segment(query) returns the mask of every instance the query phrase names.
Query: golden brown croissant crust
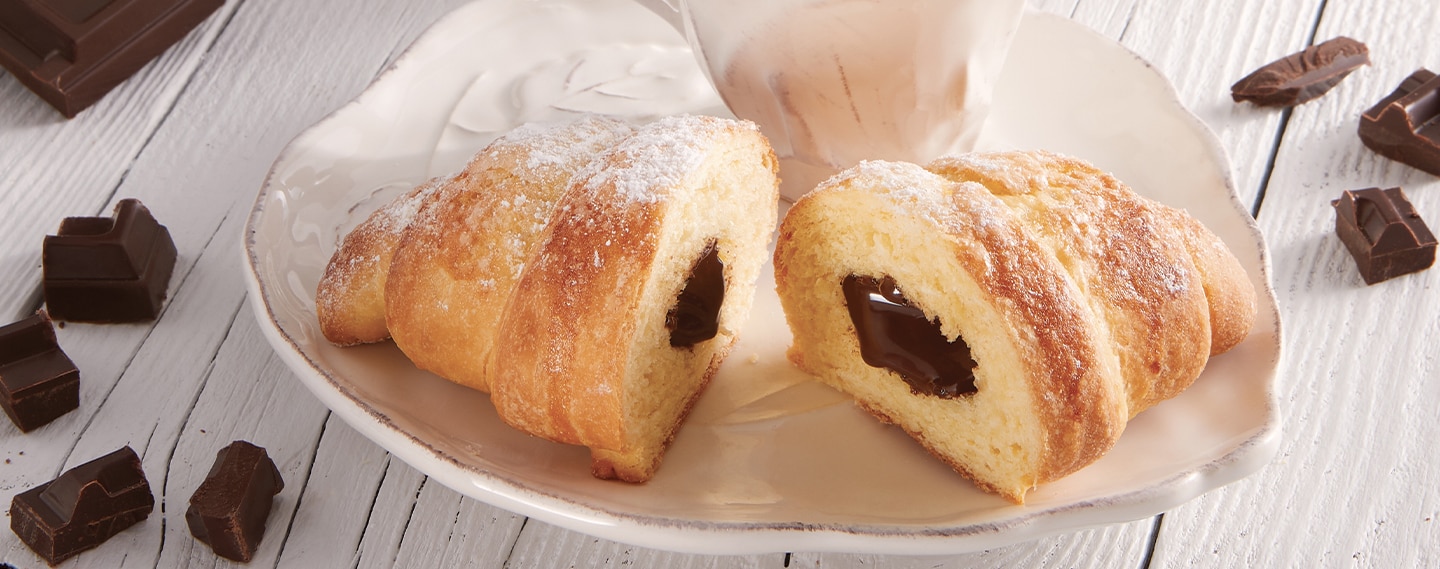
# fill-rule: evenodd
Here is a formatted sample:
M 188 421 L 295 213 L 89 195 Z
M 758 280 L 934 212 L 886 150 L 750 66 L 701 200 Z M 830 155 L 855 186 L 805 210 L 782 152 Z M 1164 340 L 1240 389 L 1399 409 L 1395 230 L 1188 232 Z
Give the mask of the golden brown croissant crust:
M 753 124 L 710 117 L 680 116 L 637 127 L 595 116 L 557 127 L 521 127 L 478 153 L 461 173 L 410 192 L 374 215 L 343 241 L 316 293 L 323 332 L 336 344 L 377 341 L 389 336 L 419 368 L 488 393 L 501 419 L 524 431 L 553 441 L 590 446 L 595 476 L 641 482 L 650 479 L 682 420 L 737 338 L 739 324 L 747 314 L 774 224 L 778 185 L 775 155 Z M 704 273 L 715 292 L 699 296 L 695 277 Z
M 898 424 L 926 447 L 983 488 L 1019 503 L 1033 486 L 1065 476 L 1094 461 L 1114 445 L 1129 418 L 1188 387 L 1202 371 L 1208 358 L 1238 344 L 1248 333 L 1255 317 L 1255 292 L 1238 260 L 1208 230 L 1184 213 L 1140 197 L 1111 176 L 1082 161 L 1043 152 L 1007 152 L 946 157 L 924 167 L 905 163 L 867 162 L 836 176 L 794 205 L 782 222 L 775 257 L 777 287 L 795 339 L 789 356 L 799 366 L 854 397 L 860 405 L 883 420 Z M 912 387 L 916 380 L 895 369 L 927 369 L 875 363 L 872 329 L 895 325 L 852 314 L 846 291 L 858 278 L 887 283 L 903 294 L 886 297 L 851 294 L 857 303 L 878 303 L 931 327 L 940 344 L 965 347 L 973 389 L 944 398 Z

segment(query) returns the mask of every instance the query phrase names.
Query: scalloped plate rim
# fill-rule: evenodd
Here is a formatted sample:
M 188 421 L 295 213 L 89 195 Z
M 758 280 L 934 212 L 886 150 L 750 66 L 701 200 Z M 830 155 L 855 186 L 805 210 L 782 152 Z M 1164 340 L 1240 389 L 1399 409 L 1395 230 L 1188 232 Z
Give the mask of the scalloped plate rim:
M 417 436 L 399 429 L 392 420 L 327 373 L 280 327 L 269 301 L 271 296 L 262 276 L 255 236 L 279 168 L 316 141 L 323 129 L 368 103 L 397 71 L 403 68 L 451 22 L 454 12 L 433 24 L 363 92 L 295 137 L 277 157 L 251 210 L 242 241 L 246 283 L 261 330 L 277 354 L 317 398 L 359 432 L 424 473 L 470 497 L 565 528 L 619 542 L 665 550 L 704 554 L 747 554 L 804 551 L 930 555 L 973 552 L 1086 528 L 1136 520 L 1168 510 L 1204 493 L 1254 473 L 1270 461 L 1279 449 L 1281 420 L 1275 386 L 1282 344 L 1279 314 L 1270 282 L 1270 261 L 1263 237 L 1236 195 L 1227 165 L 1222 174 L 1233 209 L 1245 218 L 1259 248 L 1263 288 L 1260 318 L 1269 318 L 1276 334 L 1272 365 L 1265 374 L 1268 420 L 1252 429 L 1247 438 L 1222 457 L 1193 470 L 1178 472 L 1164 482 L 1103 498 L 1046 509 L 1036 509 L 989 523 L 942 526 L 726 522 L 654 517 L 597 508 L 528 487 L 523 482 L 468 467 Z M 1167 80 L 1171 98 L 1221 165 L 1229 164 L 1217 138 L 1201 120 L 1185 109 Z M 1097 40 L 1122 50 L 1159 76 L 1153 66 L 1116 42 L 1086 28 Z M 1084 28 L 1056 15 L 1030 10 L 1025 18 L 1047 18 Z

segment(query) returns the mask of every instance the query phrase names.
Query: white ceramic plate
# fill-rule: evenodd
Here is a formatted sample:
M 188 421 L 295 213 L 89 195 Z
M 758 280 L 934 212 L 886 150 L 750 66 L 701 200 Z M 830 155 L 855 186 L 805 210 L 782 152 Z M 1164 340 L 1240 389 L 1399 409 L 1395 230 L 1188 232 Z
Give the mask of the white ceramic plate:
M 1226 239 L 1262 292 L 1259 323 L 1245 344 L 1213 361 L 1191 389 L 1134 419 L 1115 449 L 1091 467 L 1032 492 L 1023 508 L 979 491 L 893 428 L 882 426 L 837 394 L 792 369 L 782 357 L 790 338 L 768 273 L 741 341 L 698 404 L 651 483 L 634 485 L 591 479 L 588 451 L 522 435 L 499 422 L 485 396 L 416 370 L 391 343 L 339 349 L 322 339 L 314 314 L 314 291 L 324 265 L 342 235 L 396 193 L 429 177 L 457 170 L 472 152 L 522 120 L 555 118 L 587 109 L 637 117 L 678 112 L 725 112 L 678 35 L 650 13 L 625 0 L 480 0 L 442 19 L 361 96 L 297 138 L 279 157 L 255 205 L 244 241 L 253 307 L 277 352 L 321 401 L 364 435 L 431 477 L 468 496 L 566 528 L 641 546 L 696 553 L 811 551 L 929 554 L 975 551 L 1084 527 L 1148 517 L 1253 472 L 1272 459 L 1278 444 L 1279 421 L 1274 386 L 1280 349 L 1279 323 L 1262 238 L 1231 191 L 1226 157 L 1206 128 L 1180 105 L 1167 81 L 1145 62 L 1107 39 L 1063 18 L 1027 13 L 997 92 L 997 106 L 980 144 L 987 148 L 1045 148 L 1089 158 L 1152 198 L 1187 209 Z

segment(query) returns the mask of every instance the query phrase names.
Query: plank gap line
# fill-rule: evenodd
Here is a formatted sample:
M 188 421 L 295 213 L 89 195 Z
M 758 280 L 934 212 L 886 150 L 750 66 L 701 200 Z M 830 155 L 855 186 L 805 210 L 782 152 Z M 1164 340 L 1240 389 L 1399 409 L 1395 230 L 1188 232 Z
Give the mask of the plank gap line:
M 1150 536 L 1142 555 L 1140 567 L 1145 568 L 1152 567 L 1154 554 L 1164 519 L 1164 514 L 1163 512 L 1153 517 L 1151 527 Z
M 188 71 L 179 88 L 175 90 L 173 97 L 165 102 L 165 107 L 159 118 L 151 124 L 145 138 L 128 159 L 128 164 L 111 190 L 102 203 L 100 215 L 103 215 L 103 204 L 108 204 L 116 197 L 140 155 L 144 153 L 168 119 L 200 71 L 206 60 L 205 56 L 213 50 L 220 37 L 229 27 L 235 15 L 245 0 L 235 0 L 233 7 L 217 26 L 214 34 L 207 43 L 197 48 L 198 60 L 195 66 Z
M 1261 179 L 1257 189 L 1256 196 L 1251 206 L 1251 217 L 1258 219 L 1267 193 L 1269 184 L 1273 175 L 1278 158 L 1278 154 L 1283 143 L 1294 107 L 1287 107 L 1282 110 L 1278 126 L 1269 151 Z
M 411 505 L 400 533 L 400 539 L 393 551 L 393 556 L 390 560 L 389 566 L 394 567 L 398 562 L 400 552 L 408 535 L 408 529 L 414 517 L 419 498 L 425 487 L 430 481 L 429 476 L 424 476 L 417 488 L 412 499 Z M 387 456 L 394 456 L 389 454 L 387 450 Z
M 1268 186 L 1272 177 L 1281 147 L 1293 113 L 1293 107 L 1287 107 L 1282 110 L 1279 124 L 1254 201 L 1251 207 L 1251 216 L 1258 219 L 1268 190 Z M 1312 19 L 1305 44 L 1305 48 L 1313 46 L 1329 0 L 1319 0 L 1316 11 Z
M 1123 45 L 1125 38 L 1138 10 L 1138 2 L 1136 2 L 1131 4 L 1125 19 L 1125 23 L 1121 31 L 1118 36 L 1116 41 Z
M 529 516 L 522 518 L 521 526 L 518 528 L 508 550 L 505 555 L 505 560 L 502 564 L 502 567 L 509 568 L 516 548 L 524 531 L 530 520 Z
M 328 429 L 329 421 L 335 416 L 327 409 L 316 444 L 313 448 L 309 464 L 299 485 L 295 503 L 290 513 L 290 519 L 287 524 L 278 552 L 284 553 L 289 538 L 292 534 L 293 528 L 303 502 L 304 494 L 314 468 L 318 460 L 319 449 L 325 433 Z M 283 555 L 276 554 L 273 567 L 279 568 Z
M 371 505 L 367 512 L 361 532 L 355 545 L 355 552 L 353 568 L 358 568 L 360 564 L 363 552 L 362 549 L 366 535 L 370 528 L 370 522 L 380 500 L 380 496 L 390 472 L 390 468 L 394 457 L 387 452 L 384 460 L 381 466 L 382 470 L 382 475 L 377 484 L 375 491 L 372 496 Z
M 87 417 L 84 425 L 80 428 L 71 444 L 54 470 L 52 478 L 57 477 L 73 455 L 80 442 L 90 429 L 100 412 L 121 382 L 129 368 L 150 336 L 154 333 L 155 328 L 154 323 L 159 321 L 159 315 L 149 327 L 128 357 L 120 367 L 120 371 L 114 382 L 110 384 L 92 413 Z M 145 452 L 149 450 L 148 439 Z

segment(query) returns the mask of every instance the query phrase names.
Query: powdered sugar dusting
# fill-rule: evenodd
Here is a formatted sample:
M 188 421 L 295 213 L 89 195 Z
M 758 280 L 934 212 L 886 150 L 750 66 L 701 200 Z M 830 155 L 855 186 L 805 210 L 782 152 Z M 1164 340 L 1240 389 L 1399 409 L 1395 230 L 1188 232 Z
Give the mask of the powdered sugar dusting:
M 577 157 L 593 154 L 597 149 L 608 145 L 631 132 L 633 128 L 621 121 L 596 115 L 588 115 L 574 121 L 531 123 L 524 124 L 499 138 L 491 147 L 527 147 L 528 157 L 525 168 L 533 170 L 549 167 L 565 168 L 577 162 Z
M 883 161 L 864 161 L 823 183 L 817 191 L 831 187 L 842 187 L 857 184 L 888 195 L 890 200 L 903 205 L 904 209 L 934 223 L 953 217 L 945 188 L 949 184 L 944 179 L 912 163 Z
M 735 127 L 756 129 L 752 123 L 729 121 L 712 117 L 695 115 L 679 115 L 664 118 L 644 126 L 622 142 L 603 158 L 595 161 L 578 175 L 589 179 L 584 188 L 591 193 L 609 186 L 622 200 L 639 203 L 654 203 L 660 200 L 664 192 L 681 184 L 685 176 L 703 162 L 714 138 L 721 131 Z
M 426 201 L 436 192 L 450 181 L 450 177 L 442 178 L 437 177 L 430 180 L 410 191 L 400 196 L 379 210 L 366 222 L 373 225 L 371 230 L 397 236 L 406 228 L 414 222 Z

